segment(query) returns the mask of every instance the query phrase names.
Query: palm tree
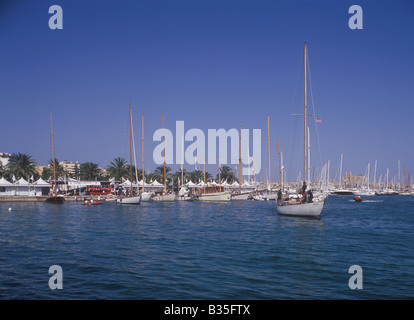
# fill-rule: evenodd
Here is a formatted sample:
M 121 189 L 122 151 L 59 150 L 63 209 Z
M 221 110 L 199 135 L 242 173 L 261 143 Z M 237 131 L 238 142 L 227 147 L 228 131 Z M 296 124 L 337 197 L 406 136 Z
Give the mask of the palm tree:
M 237 178 L 230 167 L 228 166 L 222 166 L 220 169 L 220 173 L 222 181 L 227 181 L 228 183 L 232 183 L 235 181 L 237 181 Z M 219 177 L 218 173 L 216 176 L 216 180 L 218 181 Z
M 196 184 L 200 182 L 198 181 L 203 181 L 204 179 L 204 172 L 200 170 L 196 170 L 189 173 L 189 178 L 192 182 Z
M 158 166 L 154 171 L 154 172 L 152 175 L 153 180 L 155 178 L 158 182 L 163 183 L 164 181 L 164 167 L 162 166 Z M 173 170 L 169 167 L 166 167 L 166 173 L 167 185 L 168 183 L 168 182 L 172 176 L 172 175 L 170 172 Z
M 110 178 L 114 177 L 116 181 L 117 180 L 120 181 L 122 177 L 126 177 L 129 176 L 129 169 L 127 165 L 127 161 L 126 159 L 121 157 L 118 157 L 113 159 L 110 163 L 107 169 L 107 173 L 108 171 Z
M 86 163 L 82 163 L 80 166 L 80 175 L 82 179 L 87 180 L 96 180 L 100 177 L 101 173 L 101 169 L 100 169 L 98 164 L 97 163 L 87 162 Z
M 35 162 L 31 157 L 31 156 L 27 154 L 18 153 L 16 154 L 14 153 L 10 156 L 8 166 L 9 175 L 15 175 L 16 178 L 28 178 L 28 177 L 33 175 L 33 176 L 37 175 L 37 173 L 35 167 L 36 166 Z
M 0 176 L 3 176 L 5 174 L 6 170 L 1 161 L 0 162 Z
M 51 176 L 53 178 L 54 173 L 53 170 L 53 159 L 50 159 L 47 167 L 43 169 L 42 175 L 42 179 L 48 180 Z M 67 172 L 61 164 L 60 166 L 58 159 L 55 158 L 55 164 L 56 178 L 67 176 L 69 176 L 70 175 L 68 171 Z

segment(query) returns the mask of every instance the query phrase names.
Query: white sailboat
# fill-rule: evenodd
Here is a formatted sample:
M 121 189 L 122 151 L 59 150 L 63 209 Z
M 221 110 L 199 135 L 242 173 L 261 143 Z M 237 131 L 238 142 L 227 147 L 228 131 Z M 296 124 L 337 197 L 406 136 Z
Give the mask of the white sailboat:
M 59 204 L 66 202 L 64 196 L 57 193 L 57 181 L 56 177 L 55 158 L 54 142 L 53 123 L 52 118 L 52 114 L 50 114 L 51 126 L 51 136 L 52 142 L 53 162 L 53 169 L 54 177 L 53 190 L 52 194 L 47 197 L 46 202 L 46 203 Z
M 175 196 L 173 193 L 169 192 L 168 191 L 166 184 L 166 170 L 165 151 L 166 153 L 165 144 L 164 125 L 164 121 L 163 112 L 162 114 L 162 122 L 163 134 L 164 154 L 164 188 L 161 194 L 157 194 L 154 196 L 153 196 L 151 200 L 153 201 L 164 202 L 170 202 L 175 200 Z
M 133 190 L 132 177 L 132 137 L 132 120 L 131 105 L 129 105 L 129 125 L 130 145 L 130 169 L 131 183 L 131 187 L 127 196 L 121 196 L 121 197 L 117 199 L 117 203 L 124 204 L 128 204 L 139 205 L 141 201 L 141 196 L 139 193 L 135 194 Z
M 323 196 L 314 200 L 309 200 L 312 202 L 306 202 L 304 198 L 300 195 L 296 195 L 298 196 L 291 197 L 276 203 L 278 212 L 283 215 L 298 216 L 305 216 L 316 217 L 320 216 L 327 198 L 326 196 Z M 304 170 L 303 179 L 306 180 L 307 164 L 307 47 L 305 42 L 304 47 L 304 116 Z

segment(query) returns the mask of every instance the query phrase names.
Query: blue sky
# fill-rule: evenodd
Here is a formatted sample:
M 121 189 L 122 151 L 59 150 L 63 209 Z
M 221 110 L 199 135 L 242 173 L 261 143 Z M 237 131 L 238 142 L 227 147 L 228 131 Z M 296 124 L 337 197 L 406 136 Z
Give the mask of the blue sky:
M 303 42 L 308 42 L 312 87 L 316 111 L 322 120 L 318 130 L 322 163 L 331 160 L 331 178 L 338 172 L 340 154 L 344 154 L 343 170 L 362 175 L 368 164 L 378 160 L 378 174 L 385 174 L 387 168 L 396 176 L 398 161 L 414 174 L 412 132 L 414 120 L 414 65 L 413 58 L 414 4 L 410 1 L 316 1 L 212 0 L 90 1 L 22 1 L 0 1 L 0 105 L 1 111 L 0 152 L 20 152 L 29 154 L 43 166 L 51 157 L 49 113 L 53 112 L 56 156 L 60 160 L 97 162 L 105 168 L 114 157 L 122 156 L 129 159 L 128 122 L 128 104 L 132 103 L 138 160 L 141 159 L 141 114 L 145 115 L 145 151 L 146 167 L 153 170 L 152 152 L 158 143 L 152 141 L 153 132 L 161 126 L 161 112 L 165 112 L 165 127 L 175 131 L 175 121 L 184 120 L 186 129 L 199 128 L 207 134 L 207 129 L 232 128 L 262 129 L 262 180 L 267 170 L 267 115 L 270 116 L 271 140 L 271 178 L 277 180 L 277 133 L 290 177 L 294 179 L 301 168 L 302 124 L 289 114 L 303 110 Z M 63 30 L 52 30 L 48 28 L 49 7 L 55 4 L 63 7 Z M 363 8 L 363 30 L 350 30 L 348 8 L 355 3 Z M 208 166 L 207 170 L 215 173 L 215 166 Z

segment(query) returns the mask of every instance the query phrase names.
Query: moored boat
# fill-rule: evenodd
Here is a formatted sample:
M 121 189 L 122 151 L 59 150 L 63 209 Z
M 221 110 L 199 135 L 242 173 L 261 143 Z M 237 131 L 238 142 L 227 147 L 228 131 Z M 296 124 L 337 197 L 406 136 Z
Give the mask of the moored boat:
M 219 186 L 208 186 L 203 189 L 199 190 L 198 196 L 198 200 L 205 201 L 230 201 L 231 199 L 231 191 L 224 191 L 224 188 Z
M 311 188 L 307 189 L 305 181 L 307 177 L 308 166 L 307 165 L 307 148 L 309 144 L 307 141 L 307 101 L 307 46 L 305 42 L 304 47 L 304 112 L 303 116 L 304 120 L 304 156 L 303 185 L 301 191 L 297 196 L 285 198 L 286 199 L 276 201 L 278 213 L 283 215 L 298 216 L 319 217 L 322 212 L 327 196 L 322 196 L 314 200 Z

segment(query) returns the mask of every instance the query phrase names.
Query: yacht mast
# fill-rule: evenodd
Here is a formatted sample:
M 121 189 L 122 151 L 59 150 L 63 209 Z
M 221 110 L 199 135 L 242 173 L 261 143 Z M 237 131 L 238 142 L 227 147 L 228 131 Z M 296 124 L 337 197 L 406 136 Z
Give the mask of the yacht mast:
M 306 75 L 307 67 L 307 50 L 306 41 L 304 44 L 304 173 L 303 178 L 304 182 L 306 180 L 307 158 L 307 73 Z
M 55 196 L 56 194 L 56 187 L 57 183 L 56 178 L 55 158 L 54 141 L 53 124 L 52 117 L 52 113 L 50 113 L 51 127 L 51 131 L 52 147 L 53 165 L 54 181 L 54 185 L 53 190 Z
M 144 193 L 145 180 L 144 163 L 144 115 L 142 115 L 142 177 L 143 185 L 142 190 Z

